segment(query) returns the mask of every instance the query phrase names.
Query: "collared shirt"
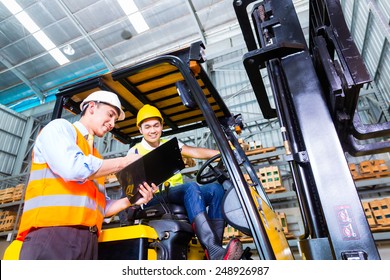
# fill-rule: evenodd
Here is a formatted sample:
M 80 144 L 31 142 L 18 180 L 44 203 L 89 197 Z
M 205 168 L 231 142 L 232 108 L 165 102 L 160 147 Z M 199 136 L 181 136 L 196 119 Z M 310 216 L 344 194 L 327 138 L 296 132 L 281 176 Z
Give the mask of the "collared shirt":
M 103 160 L 91 155 L 84 155 L 76 143 L 76 132 L 74 125 L 83 135 L 88 135 L 88 129 L 79 121 L 75 122 L 73 126 L 70 122 L 64 119 L 55 119 L 45 126 L 37 137 L 33 150 L 34 154 L 33 162 L 40 163 L 47 163 L 52 171 L 67 181 L 78 181 L 83 182 L 100 168 L 103 162 Z
M 141 144 L 145 150 L 151 151 L 155 149 L 155 147 L 153 147 L 143 138 L 142 137 Z M 136 153 L 135 148 L 135 146 L 133 146 L 128 152 L 127 154 L 134 154 Z M 184 145 L 185 144 L 180 141 L 178 141 L 178 144 L 180 151 Z M 160 141 L 160 146 L 162 143 L 160 139 Z

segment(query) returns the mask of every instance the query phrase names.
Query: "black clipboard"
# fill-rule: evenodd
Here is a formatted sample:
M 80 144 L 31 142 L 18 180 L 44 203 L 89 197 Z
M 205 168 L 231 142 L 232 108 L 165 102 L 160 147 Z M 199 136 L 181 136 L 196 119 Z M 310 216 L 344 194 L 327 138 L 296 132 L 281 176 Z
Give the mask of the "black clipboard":
M 150 186 L 152 182 L 157 185 L 157 186 L 164 182 L 168 179 L 182 170 L 185 166 L 182 157 L 177 138 L 174 137 L 134 162 L 116 174 L 116 176 L 122 188 L 123 193 L 127 196 L 131 203 L 134 204 L 138 199 L 142 197 L 138 191 L 140 183 L 147 182 Z

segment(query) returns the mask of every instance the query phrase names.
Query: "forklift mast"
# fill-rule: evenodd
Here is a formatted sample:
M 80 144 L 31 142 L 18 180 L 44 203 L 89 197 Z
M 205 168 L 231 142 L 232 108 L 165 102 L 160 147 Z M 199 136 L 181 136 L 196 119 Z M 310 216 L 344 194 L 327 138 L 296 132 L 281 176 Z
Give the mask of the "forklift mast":
M 358 156 L 390 151 L 390 141 L 372 141 L 368 144 L 361 144 L 357 141 L 389 136 L 390 123 L 367 125 L 362 123 L 356 111 L 360 89 L 371 80 L 368 72 L 348 29 L 338 0 L 317 0 L 309 1 L 309 39 L 307 44 L 298 19 L 292 0 L 265 0 L 261 2 L 250 0 L 234 0 L 233 4 L 248 51 L 243 57 L 243 63 L 258 102 L 265 118 L 278 118 L 280 125 L 288 162 L 292 172 L 298 201 L 301 210 L 304 230 L 298 241 L 304 259 L 380 259 L 375 243 L 345 157 L 345 152 Z M 268 97 L 260 71 L 265 68 L 267 70 L 273 96 L 274 108 Z M 252 7 L 248 17 L 248 7 L 252 3 Z

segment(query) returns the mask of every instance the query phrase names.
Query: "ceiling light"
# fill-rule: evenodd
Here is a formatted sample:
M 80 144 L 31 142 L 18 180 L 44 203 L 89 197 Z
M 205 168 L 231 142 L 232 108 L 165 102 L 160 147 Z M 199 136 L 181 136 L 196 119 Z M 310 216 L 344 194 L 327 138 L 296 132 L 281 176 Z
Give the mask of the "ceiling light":
M 19 21 L 31 34 L 40 30 L 40 29 L 27 13 L 23 11 L 20 12 L 14 15 Z
M 69 43 L 68 45 L 67 45 L 63 48 L 63 52 L 68 55 L 71 56 L 75 54 L 75 51 Z
M 130 21 L 137 33 L 141 33 L 145 31 L 150 29 L 144 18 L 141 13 L 140 13 L 138 8 L 135 4 L 133 0 L 118 0 L 118 2 L 124 12 L 128 17 Z
M 140 12 L 136 12 L 128 16 L 129 19 L 135 29 L 137 33 L 141 33 L 145 31 L 149 30 L 149 27 L 144 19 L 144 18 Z
M 63 65 L 69 62 L 69 61 L 64 55 L 58 48 L 56 48 L 49 51 L 50 55 L 61 65 Z
M 22 11 L 22 9 L 18 3 L 15 2 L 17 1 L 11 0 L 1 0 L 1 1 L 8 9 L 11 13 L 15 15 L 16 14 Z
M 127 15 L 134 13 L 140 10 L 138 8 L 135 4 L 133 0 L 118 0 L 118 2 L 120 5 L 122 9 L 125 13 Z
M 39 30 L 39 31 L 32 34 L 36 39 L 42 46 L 43 47 L 48 51 L 56 47 L 55 45 L 47 36 L 42 30 Z
M 33 36 L 52 57 L 61 65 L 70 62 L 64 55 L 48 37 L 38 26 L 31 18 L 26 12 L 24 12 L 20 5 L 14 0 L 0 0 L 3 4 L 18 20 Z

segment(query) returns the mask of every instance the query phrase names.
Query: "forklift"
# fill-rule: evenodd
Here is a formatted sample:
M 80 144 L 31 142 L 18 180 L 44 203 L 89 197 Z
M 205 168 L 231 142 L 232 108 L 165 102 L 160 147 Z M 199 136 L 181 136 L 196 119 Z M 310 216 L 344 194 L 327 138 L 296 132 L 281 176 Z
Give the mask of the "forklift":
M 204 61 L 204 43 L 197 41 L 188 47 L 168 54 L 158 56 L 149 60 L 59 89 L 52 119 L 61 117 L 63 108 L 78 115 L 80 102 L 91 93 L 97 90 L 104 90 L 117 93 L 126 116 L 124 120 L 116 123 L 115 128 L 110 132 L 122 143 L 133 145 L 142 139 L 136 124 L 136 116 L 139 109 L 145 104 L 151 104 L 159 109 L 164 119 L 163 136 L 168 136 L 208 126 L 221 153 L 205 162 L 197 173 L 197 182 L 203 184 L 218 180 L 224 187 L 226 193 L 223 203 L 223 212 L 227 223 L 252 237 L 262 259 L 294 259 L 281 225 L 261 184 L 254 169 L 236 137 L 243 127 L 241 115 L 233 115 L 226 106 L 201 65 Z M 129 226 L 109 228 L 103 228 L 99 238 L 99 259 L 204 259 L 203 250 L 196 239 L 183 207 L 168 203 L 143 209 L 134 209 L 132 215 L 136 223 Z M 249 175 L 253 183 L 249 186 L 242 170 Z
M 380 259 L 375 243 L 345 157 L 346 152 L 353 156 L 359 156 L 390 152 L 390 123 L 363 124 L 356 110 L 360 91 L 363 86 L 372 81 L 346 24 L 339 0 L 323 0 L 309 1 L 309 39 L 307 44 L 291 0 L 276 1 L 268 0 L 257 3 L 252 0 L 235 0 L 233 4 L 248 51 L 243 58 L 243 63 L 264 117 L 269 119 L 277 117 L 281 127 L 287 158 L 293 175 L 295 188 L 304 223 L 304 232 L 298 239 L 298 245 L 303 259 L 372 260 Z M 275 105 L 271 107 L 259 69 L 267 69 Z M 250 13 L 251 23 L 247 10 L 251 4 L 252 8 Z
M 344 155 L 345 151 L 358 155 L 390 151 L 390 145 L 386 140 L 365 146 L 353 142 L 357 136 L 364 139 L 389 135 L 389 123 L 372 127 L 364 126 L 364 132 L 357 133 L 353 126 L 360 123 L 355 113 L 360 87 L 369 81 L 368 73 L 346 27 L 338 0 L 310 1 L 310 40 L 308 48 L 291 0 L 271 1 L 234 0 L 233 4 L 248 50 L 242 60 L 264 117 L 269 119 L 278 117 L 284 142 L 285 154 L 293 175 L 295 190 L 304 224 L 304 233 L 296 239 L 303 259 L 340 260 L 375 260 L 380 258 Z M 64 109 L 75 114 L 80 114 L 79 104 L 91 93 L 98 90 L 112 91 L 118 95 L 126 115 L 125 120 L 117 122 L 111 133 L 120 141 L 131 146 L 141 140 L 136 123 L 137 112 L 145 104 L 151 104 L 159 109 L 164 119 L 163 137 L 206 127 L 210 130 L 220 154 L 206 161 L 199 169 L 196 179 L 199 184 L 217 181 L 224 186 L 223 214 L 227 223 L 251 237 L 259 258 L 265 260 L 293 260 L 294 256 L 274 209 L 248 157 L 238 141 L 238 137 L 244 128 L 242 116 L 231 113 L 203 68 L 205 48 L 203 42 L 195 42 L 188 47 L 61 88 L 57 94 L 52 119 L 61 117 Z M 132 216 L 136 222 L 130 226 L 103 228 L 99 238 L 99 259 L 134 260 L 177 260 L 204 259 L 204 253 L 189 224 L 183 207 L 166 202 L 150 208 L 133 210 Z M 273 93 L 275 108 L 271 107 L 260 72 L 263 67 L 267 69 Z M 251 253 L 246 249 L 241 259 L 251 259 Z M 248 16 L 249 5 L 254 6 Z

